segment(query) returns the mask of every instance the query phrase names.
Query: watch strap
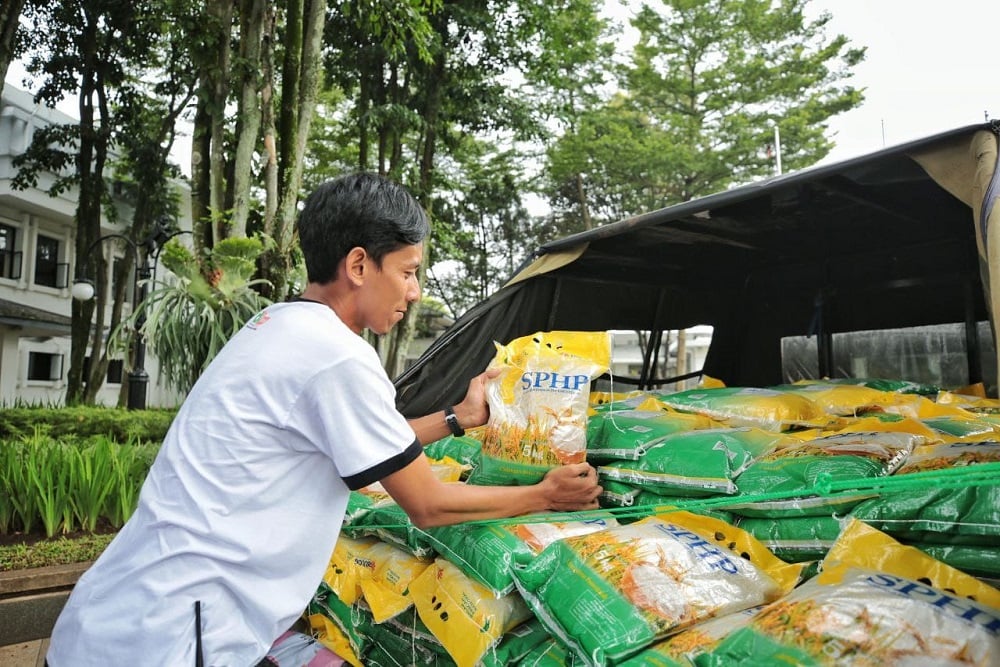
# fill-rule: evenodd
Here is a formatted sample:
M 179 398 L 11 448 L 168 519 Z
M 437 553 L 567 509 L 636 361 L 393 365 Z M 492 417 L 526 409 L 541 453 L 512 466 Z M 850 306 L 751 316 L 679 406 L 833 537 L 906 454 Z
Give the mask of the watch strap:
M 456 415 L 452 406 L 447 406 L 445 409 L 445 420 L 451 433 L 457 437 L 465 436 L 465 431 L 459 423 Z

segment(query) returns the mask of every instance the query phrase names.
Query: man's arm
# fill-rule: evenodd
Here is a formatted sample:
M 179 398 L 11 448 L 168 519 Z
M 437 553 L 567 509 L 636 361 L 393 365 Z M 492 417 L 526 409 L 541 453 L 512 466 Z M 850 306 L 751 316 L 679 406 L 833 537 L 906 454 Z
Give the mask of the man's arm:
M 586 463 L 559 466 L 553 469 L 537 484 L 526 486 L 483 486 L 441 482 L 433 473 L 426 456 L 421 455 L 407 466 L 381 480 L 383 487 L 409 516 L 414 525 L 422 528 L 459 523 L 463 521 L 511 517 L 534 512 L 598 509 L 597 499 L 603 489 L 597 484 L 596 470 Z
M 468 390 L 462 401 L 452 406 L 460 428 L 469 429 L 486 423 L 489 415 L 489 409 L 486 397 L 486 381 L 498 375 L 500 371 L 496 369 L 487 371 L 475 377 L 470 381 Z M 421 444 L 426 445 L 452 434 L 445 419 L 444 410 L 425 416 L 408 420 Z

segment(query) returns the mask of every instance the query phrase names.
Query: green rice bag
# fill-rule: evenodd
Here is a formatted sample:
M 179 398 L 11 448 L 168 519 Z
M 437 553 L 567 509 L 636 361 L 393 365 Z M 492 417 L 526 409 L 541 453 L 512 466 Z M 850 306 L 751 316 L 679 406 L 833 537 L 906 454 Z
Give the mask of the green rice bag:
M 504 667 L 512 665 L 523 664 L 521 661 L 536 647 L 550 639 L 550 635 L 538 619 L 531 618 L 504 634 L 499 643 L 485 653 L 477 667 Z
M 456 461 L 466 467 L 469 472 L 478 465 L 481 457 L 481 442 L 471 435 L 467 434 L 464 436 L 458 437 L 451 435 L 429 444 L 424 447 L 424 452 L 427 457 L 433 460 L 450 459 Z M 466 472 L 463 477 L 467 476 Z
M 370 632 L 370 646 L 364 657 L 365 667 L 402 667 L 406 665 L 425 665 L 433 667 L 446 667 L 454 664 L 446 653 L 433 651 L 406 626 L 387 622 L 373 625 Z
M 639 487 L 629 484 L 610 479 L 601 480 L 602 493 L 599 497 L 599 501 L 602 507 L 621 508 L 633 506 L 636 499 L 642 491 Z
M 516 664 L 520 667 L 575 667 L 579 662 L 566 646 L 555 639 L 550 637 L 534 647 Z
M 351 526 L 351 535 L 373 537 L 405 551 L 422 560 L 431 561 L 435 556 L 435 550 L 426 533 L 412 524 L 409 515 L 395 501 L 382 503 L 372 508 Z
M 848 519 L 832 516 L 811 516 L 805 517 L 763 518 L 744 517 L 740 518 L 737 525 L 748 532 L 770 549 L 775 555 L 787 562 L 801 562 L 821 560 L 836 541 Z
M 738 629 L 745 626 L 762 607 L 758 606 L 703 621 L 662 641 L 619 663 L 619 667 L 688 667 L 694 664 L 698 656 L 708 653 L 727 636 Z
M 636 460 L 665 436 L 687 431 L 710 428 L 719 425 L 707 417 L 696 414 L 678 412 L 673 410 L 626 409 L 622 410 L 607 410 L 588 417 L 587 434 L 587 460 L 594 464 L 618 460 Z
M 515 581 L 525 601 L 550 632 L 586 665 L 608 665 L 624 659 L 673 633 L 710 617 L 739 611 L 780 597 L 796 584 L 802 567 L 781 562 L 748 534 L 724 522 L 686 512 L 673 512 L 587 535 L 562 539 L 554 542 L 524 568 L 514 571 Z
M 976 545 L 962 545 L 919 543 L 910 544 L 936 559 L 968 574 L 981 578 L 1000 578 L 1000 542 L 988 546 Z
M 858 385 L 886 392 L 892 392 L 904 394 L 916 394 L 924 396 L 936 396 L 941 388 L 930 384 L 898 379 L 868 378 L 832 378 L 834 379 L 810 380 L 800 381 L 804 383 L 837 384 Z
M 1000 430 L 997 425 L 987 420 L 976 418 L 973 414 L 966 416 L 946 415 L 942 416 L 925 418 L 920 420 L 926 425 L 938 432 L 947 435 L 958 437 L 980 436 L 984 439 L 991 436 L 1000 438 Z
M 321 582 L 306 610 L 308 615 L 319 615 L 331 622 L 336 632 L 341 636 L 337 639 L 346 639 L 350 650 L 356 656 L 361 657 L 370 645 L 367 631 L 371 624 L 371 616 L 361 603 L 350 605 L 345 604 L 329 586 Z M 329 643 L 323 642 L 328 646 L 335 645 L 339 642 L 334 641 Z
M 915 542 L 993 546 L 1000 545 L 1000 485 L 959 485 L 954 488 L 941 487 L 932 483 L 922 483 L 916 477 L 912 488 L 895 490 L 863 502 L 852 510 L 852 515 L 899 539 Z M 944 443 L 925 446 L 915 450 L 894 475 L 901 479 L 912 474 L 958 468 L 972 471 L 979 465 L 1000 462 L 1000 442 L 990 441 Z
M 600 480 L 615 480 L 664 495 L 699 497 L 722 494 L 731 495 L 737 493 L 737 487 L 733 480 L 754 461 L 787 440 L 786 436 L 756 428 L 724 428 L 684 432 L 666 436 L 648 445 L 637 461 L 616 461 L 597 467 Z
M 736 480 L 741 496 L 782 493 L 788 495 L 787 499 L 761 500 L 727 506 L 731 511 L 744 516 L 812 516 L 842 513 L 874 493 L 842 494 L 827 497 L 818 493 L 817 482 L 821 479 L 839 483 L 888 476 L 900 466 L 915 446 L 926 441 L 923 436 L 901 431 L 862 431 L 858 432 L 842 432 L 775 450 L 754 461 Z
M 463 573 L 491 589 L 498 598 L 506 595 L 514 589 L 512 569 L 518 565 L 529 562 L 552 541 L 565 537 L 590 533 L 618 525 L 617 521 L 610 515 L 581 521 L 573 519 L 572 513 L 564 513 L 565 521 L 482 524 L 460 524 L 427 529 L 427 536 L 430 544 L 438 553 L 460 569 Z M 554 519 L 561 515 L 551 514 Z
M 781 431 L 799 427 L 820 427 L 831 423 L 831 417 L 816 404 L 804 397 L 771 389 L 748 387 L 713 387 L 695 389 L 674 393 L 654 393 L 657 399 L 677 410 L 702 414 L 732 427 L 751 426 L 773 431 Z

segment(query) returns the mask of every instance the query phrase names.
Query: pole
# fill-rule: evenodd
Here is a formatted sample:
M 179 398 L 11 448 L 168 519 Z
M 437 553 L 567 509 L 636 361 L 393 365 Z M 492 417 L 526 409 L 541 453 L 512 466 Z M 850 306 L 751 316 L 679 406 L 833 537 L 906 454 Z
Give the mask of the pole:
M 781 151 L 780 134 L 779 126 L 776 122 L 774 125 L 774 137 L 776 161 L 776 175 L 781 175 L 782 173 Z
M 133 366 L 128 375 L 128 382 L 127 405 L 128 409 L 145 409 L 149 376 L 145 368 L 145 359 L 146 347 L 142 328 L 145 322 L 144 311 L 140 310 L 136 319 Z M 149 253 L 145 252 L 142 258 L 142 265 L 137 269 L 135 289 L 137 296 L 134 302 L 134 308 L 141 309 L 148 295 L 151 272 L 149 261 Z

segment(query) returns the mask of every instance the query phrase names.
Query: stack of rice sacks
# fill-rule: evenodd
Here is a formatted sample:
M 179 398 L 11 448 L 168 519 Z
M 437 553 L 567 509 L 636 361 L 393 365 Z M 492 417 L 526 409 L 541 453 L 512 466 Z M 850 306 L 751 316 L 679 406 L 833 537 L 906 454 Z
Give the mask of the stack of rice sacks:
M 460 438 L 448 437 L 426 448 L 441 479 L 454 483 L 519 484 L 536 482 L 552 466 L 585 459 L 597 468 L 604 491 L 601 511 L 533 516 L 502 522 L 484 522 L 420 531 L 377 485 L 353 494 L 340 542 L 307 614 L 316 636 L 354 665 L 562 665 L 901 664 L 911 656 L 986 665 L 1000 660 L 1000 484 L 962 484 L 962 474 L 927 478 L 942 469 L 989 470 L 1000 466 L 1000 402 L 912 383 L 881 380 L 812 381 L 767 388 L 730 388 L 717 384 L 682 392 L 589 393 L 589 383 L 609 361 L 601 334 L 547 332 L 528 337 L 523 348 L 498 346 L 497 358 L 517 371 L 493 385 L 491 423 Z M 526 348 L 543 361 L 560 367 L 525 370 Z M 561 396 L 525 398 L 521 393 L 545 385 Z M 583 420 L 572 392 L 587 391 Z M 913 479 L 895 488 L 881 482 Z

